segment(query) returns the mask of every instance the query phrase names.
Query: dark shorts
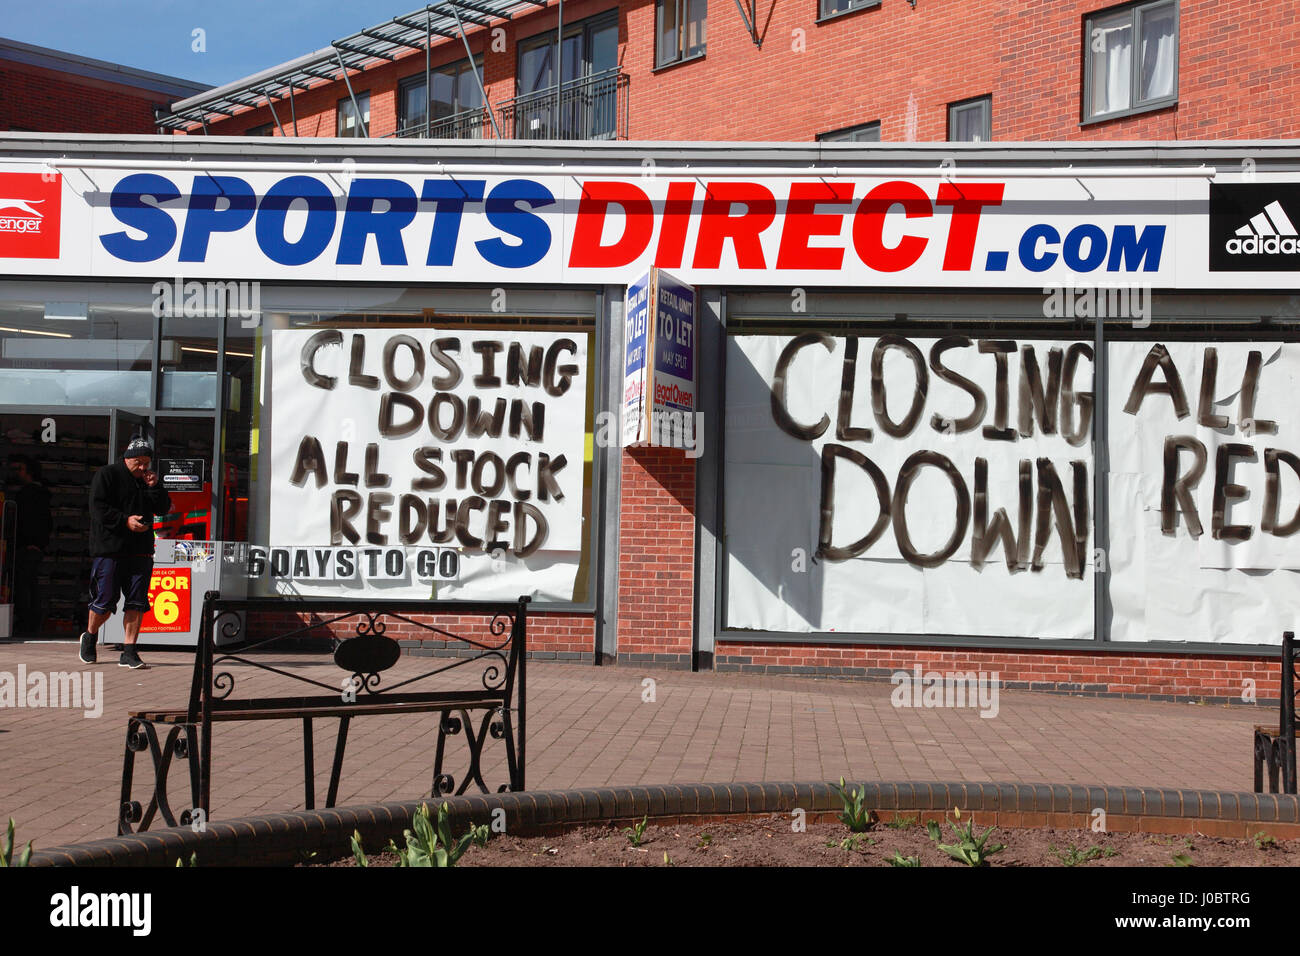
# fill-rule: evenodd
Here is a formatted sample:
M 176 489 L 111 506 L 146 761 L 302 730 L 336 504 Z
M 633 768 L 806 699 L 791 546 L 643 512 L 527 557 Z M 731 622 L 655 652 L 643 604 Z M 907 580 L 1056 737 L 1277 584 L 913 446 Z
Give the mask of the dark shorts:
M 153 565 L 152 555 L 133 555 L 116 557 L 93 557 L 90 578 L 90 609 L 101 614 L 116 613 L 118 594 L 124 595 L 124 610 L 149 611 L 148 594 Z

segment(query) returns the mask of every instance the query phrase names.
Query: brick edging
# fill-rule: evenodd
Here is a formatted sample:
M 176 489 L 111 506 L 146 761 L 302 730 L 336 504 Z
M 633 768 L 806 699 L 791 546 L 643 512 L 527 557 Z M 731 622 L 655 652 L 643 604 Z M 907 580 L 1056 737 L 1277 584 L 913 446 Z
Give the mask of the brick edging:
M 1105 810 L 1107 830 L 1177 833 L 1201 832 L 1211 836 L 1244 837 L 1262 831 L 1281 838 L 1300 838 L 1300 798 L 1294 795 L 1203 790 L 1065 785 L 950 782 L 928 783 L 850 783 L 866 789 L 865 806 L 890 818 L 915 812 L 919 819 L 938 818 L 955 808 L 974 816 L 980 825 L 1088 827 L 1095 809 Z M 359 830 L 363 847 L 372 855 L 401 835 L 422 803 L 426 800 L 268 814 L 213 822 L 200 834 L 185 826 L 34 851 L 32 866 L 174 866 L 177 859 L 196 853 L 200 865 L 253 865 L 295 862 L 314 851 L 326 859 L 349 854 L 351 833 Z M 561 830 L 585 824 L 629 822 L 647 816 L 656 823 L 717 821 L 804 810 L 811 819 L 832 819 L 842 806 L 830 783 L 812 782 L 771 782 L 618 787 L 535 791 L 445 798 L 454 831 L 460 832 L 473 823 L 493 823 L 494 810 L 504 810 L 505 832 L 521 835 Z
M 1280 698 L 1263 694 L 1250 701 L 1243 700 L 1241 695 L 1217 695 L 1206 693 L 1173 694 L 1169 693 L 1112 691 L 1107 683 L 1084 683 L 1077 681 L 1050 681 L 998 680 L 998 689 L 1088 698 L 1198 704 L 1230 705 L 1248 707 L 1277 707 Z M 782 665 L 739 663 L 751 659 L 722 655 L 717 657 L 713 670 L 719 674 L 825 679 L 878 684 L 897 684 L 893 677 L 900 669 L 869 667 Z M 944 669 L 961 672 L 978 670 L 978 668 L 944 664 Z M 932 664 L 929 669 L 937 669 L 939 664 Z

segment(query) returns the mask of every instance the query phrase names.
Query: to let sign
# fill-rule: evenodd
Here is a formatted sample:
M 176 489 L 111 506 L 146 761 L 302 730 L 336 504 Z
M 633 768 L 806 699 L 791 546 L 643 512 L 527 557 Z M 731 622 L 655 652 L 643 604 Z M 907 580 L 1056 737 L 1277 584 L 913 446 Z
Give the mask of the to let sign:
M 693 447 L 697 386 L 695 374 L 697 298 L 694 287 L 656 268 L 629 286 L 626 303 L 626 338 L 627 346 L 623 418 L 623 445 L 646 443 L 683 447 Z

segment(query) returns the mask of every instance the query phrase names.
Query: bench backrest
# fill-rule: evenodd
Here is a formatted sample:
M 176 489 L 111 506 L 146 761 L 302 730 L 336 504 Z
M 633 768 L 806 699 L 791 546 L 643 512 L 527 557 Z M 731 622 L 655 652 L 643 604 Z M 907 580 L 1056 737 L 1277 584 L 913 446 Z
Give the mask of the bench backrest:
M 205 720 L 214 711 L 278 709 L 287 710 L 353 703 L 416 703 L 453 699 L 495 702 L 514 708 L 523 695 L 527 597 L 522 595 L 516 603 L 422 602 L 259 599 L 223 599 L 217 591 L 206 592 L 188 707 L 189 721 Z M 334 639 L 333 662 L 339 671 L 333 683 L 276 666 L 264 654 L 287 641 L 313 637 Z M 431 666 L 417 675 L 387 684 L 382 675 L 401 658 L 401 645 L 386 633 L 398 621 L 406 627 L 402 638 L 423 637 L 445 642 L 451 655 L 427 658 Z M 260 673 L 278 674 L 276 695 L 252 697 L 238 694 L 239 673 L 231 664 L 253 667 Z M 483 617 L 488 622 L 477 631 L 454 632 L 436 624 L 414 619 L 413 615 Z M 466 678 L 449 692 L 444 682 L 434 689 L 432 677 L 453 672 Z M 283 626 L 267 623 L 269 617 L 297 615 L 308 619 Z M 340 629 L 352 632 L 343 638 L 337 633 Z M 250 624 L 258 614 L 267 616 Z

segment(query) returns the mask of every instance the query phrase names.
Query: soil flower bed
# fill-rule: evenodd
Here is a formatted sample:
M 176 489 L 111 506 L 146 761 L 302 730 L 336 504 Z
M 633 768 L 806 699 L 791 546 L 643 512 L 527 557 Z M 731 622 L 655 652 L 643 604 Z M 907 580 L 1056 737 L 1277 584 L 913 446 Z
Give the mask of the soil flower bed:
M 746 822 L 699 824 L 646 825 L 637 846 L 627 828 L 590 826 L 548 836 L 519 837 L 506 834 L 494 835 L 486 846 L 471 846 L 457 865 L 467 867 L 538 866 L 580 867 L 743 866 L 770 867 L 901 866 L 903 860 L 922 867 L 965 866 L 937 847 L 954 842 L 952 830 L 945 824 L 937 844 L 920 822 L 876 823 L 867 833 L 855 834 L 836 823 L 809 823 L 803 832 L 793 832 L 788 815 Z M 995 829 L 988 843 L 1007 845 L 987 859 L 991 867 L 1294 866 L 1300 863 L 1300 841 L 1277 841 L 1261 836 L 1247 841 L 1197 835 L 1181 836 L 1058 829 Z M 393 866 L 396 861 L 392 853 L 370 853 L 370 866 Z M 350 857 L 329 865 L 354 866 Z

